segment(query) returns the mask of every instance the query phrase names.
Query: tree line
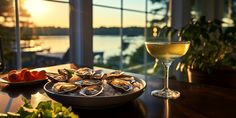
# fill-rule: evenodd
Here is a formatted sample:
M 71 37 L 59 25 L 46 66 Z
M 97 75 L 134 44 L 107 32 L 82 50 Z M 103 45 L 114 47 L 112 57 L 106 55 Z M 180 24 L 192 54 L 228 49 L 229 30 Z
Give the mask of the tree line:
M 69 35 L 69 28 L 55 27 L 38 27 L 34 28 L 27 29 L 29 30 L 34 30 L 31 32 L 35 33 L 32 35 L 47 35 L 45 36 L 50 35 Z M 120 27 L 100 27 L 98 28 L 94 28 L 93 30 L 93 34 L 96 35 L 120 35 Z M 124 28 L 123 29 L 123 35 L 130 36 L 134 36 L 143 35 L 144 33 L 144 28 L 142 27 L 126 27 Z

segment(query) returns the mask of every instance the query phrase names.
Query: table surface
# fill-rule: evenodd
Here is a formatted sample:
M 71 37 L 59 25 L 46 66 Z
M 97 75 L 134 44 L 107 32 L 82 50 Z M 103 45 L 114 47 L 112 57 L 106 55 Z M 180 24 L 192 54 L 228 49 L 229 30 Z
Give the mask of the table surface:
M 173 100 L 171 99 L 164 99 L 151 96 L 150 92 L 155 89 L 161 89 L 163 86 L 163 81 L 152 77 L 146 78 L 143 75 L 135 74 L 135 76 L 146 80 L 148 86 L 142 96 L 135 100 L 124 105 L 115 108 L 95 110 L 89 110 L 73 109 L 74 112 L 78 114 L 82 118 L 101 118 L 99 117 L 106 118 L 160 118 L 164 117 L 165 118 L 190 118 L 212 118 L 236 118 L 236 89 L 231 89 L 212 86 L 192 84 L 173 80 L 170 80 L 170 88 L 181 92 L 181 96 L 178 98 Z M 43 88 L 44 83 L 31 86 L 24 86 L 15 87 L 9 86 L 5 84 L 0 84 L 0 113 L 3 113 L 9 111 L 15 112 L 23 103 L 22 98 L 24 97 L 31 100 L 33 106 L 37 105 L 39 101 L 44 100 L 51 99 L 46 97 Z M 73 64 L 66 64 L 62 65 L 54 66 L 50 67 L 40 68 L 38 69 L 43 69 L 49 72 L 55 72 L 59 68 L 69 68 L 74 67 Z

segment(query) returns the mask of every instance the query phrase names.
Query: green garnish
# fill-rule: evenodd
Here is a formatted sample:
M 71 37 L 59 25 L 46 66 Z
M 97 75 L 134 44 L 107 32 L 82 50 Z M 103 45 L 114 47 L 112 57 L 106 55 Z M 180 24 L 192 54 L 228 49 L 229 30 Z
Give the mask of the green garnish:
M 0 118 L 79 118 L 79 116 L 72 112 L 72 111 L 71 107 L 67 108 L 62 105 L 63 104 L 53 102 L 51 101 L 44 101 L 40 102 L 36 108 L 33 108 L 31 104 L 30 104 L 28 100 L 24 100 L 25 104 L 21 107 L 20 106 L 19 110 L 15 113 L 8 112 L 7 114 L 0 114 Z

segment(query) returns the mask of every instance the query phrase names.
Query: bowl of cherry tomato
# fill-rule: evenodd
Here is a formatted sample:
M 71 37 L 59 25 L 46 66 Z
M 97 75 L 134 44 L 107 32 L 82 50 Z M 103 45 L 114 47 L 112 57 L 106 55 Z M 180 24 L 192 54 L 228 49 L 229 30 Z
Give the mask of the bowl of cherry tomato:
M 47 81 L 46 71 L 44 70 L 36 71 L 38 70 L 30 70 L 27 68 L 25 68 L 18 71 L 16 70 L 12 70 L 8 72 L 8 73 L 4 75 L 0 78 L 0 82 L 3 83 L 13 85 L 30 85 L 40 83 L 46 81 Z

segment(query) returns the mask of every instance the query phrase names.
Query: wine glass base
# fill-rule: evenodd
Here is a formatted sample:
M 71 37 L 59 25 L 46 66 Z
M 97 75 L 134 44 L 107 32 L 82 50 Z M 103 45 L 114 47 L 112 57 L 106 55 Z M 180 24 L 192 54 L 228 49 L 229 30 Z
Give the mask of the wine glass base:
M 166 98 L 171 99 L 175 99 L 179 97 L 180 96 L 180 92 L 168 89 L 163 89 L 161 90 L 153 90 L 151 93 L 152 96 Z

